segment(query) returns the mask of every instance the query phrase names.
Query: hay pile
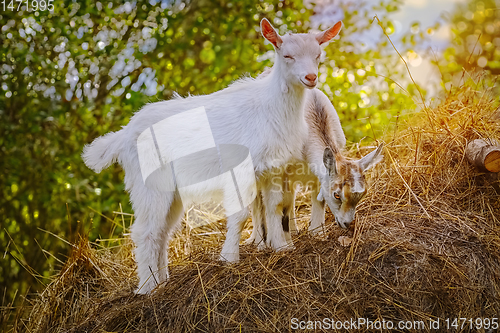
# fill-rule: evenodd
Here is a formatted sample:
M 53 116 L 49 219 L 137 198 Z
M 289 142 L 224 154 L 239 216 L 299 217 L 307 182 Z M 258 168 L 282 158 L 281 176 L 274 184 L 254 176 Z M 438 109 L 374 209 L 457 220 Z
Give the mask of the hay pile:
M 392 321 L 396 331 L 398 321 L 405 321 L 407 332 L 410 325 L 423 320 L 422 332 L 438 331 L 429 327 L 429 320 L 440 320 L 440 330 L 446 330 L 446 318 L 498 317 L 500 313 L 500 193 L 498 177 L 479 173 L 468 164 L 464 155 L 465 144 L 470 140 L 483 137 L 500 139 L 500 124 L 492 117 L 499 103 L 486 93 L 463 87 L 435 108 L 417 113 L 406 121 L 401 120 L 397 131 L 386 136 L 385 161 L 372 172 L 370 192 L 359 207 L 353 245 L 343 248 L 336 239 L 345 232 L 333 224 L 331 215 L 327 216 L 327 231 L 324 237 L 313 237 L 304 232 L 295 237 L 295 251 L 283 253 L 257 252 L 252 246 L 242 246 L 241 262 L 234 265 L 223 265 L 216 261 L 224 234 L 198 235 L 206 230 L 182 230 L 185 240 L 177 239 L 174 245 L 170 280 L 150 296 L 132 295 L 136 279 L 129 240 L 116 249 L 94 249 L 84 239 L 78 244 L 59 275 L 33 303 L 28 316 L 18 322 L 14 331 L 49 332 L 288 332 L 302 321 L 321 321 L 325 318 L 344 321 L 366 318 L 373 321 Z M 309 207 L 304 199 L 297 210 L 301 221 L 307 221 Z M 359 331 L 374 331 L 376 327 L 359 326 Z M 461 329 L 457 331 L 475 331 L 466 325 Z M 354 156 L 366 152 L 350 152 Z

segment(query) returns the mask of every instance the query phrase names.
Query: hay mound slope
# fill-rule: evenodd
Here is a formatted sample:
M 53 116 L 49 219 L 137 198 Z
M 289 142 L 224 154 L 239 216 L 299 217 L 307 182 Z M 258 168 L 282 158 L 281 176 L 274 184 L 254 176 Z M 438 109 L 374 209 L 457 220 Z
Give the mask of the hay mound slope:
M 350 247 L 342 247 L 337 240 L 344 232 L 334 225 L 331 214 L 327 218 L 327 229 L 324 236 L 314 237 L 304 232 L 295 237 L 295 250 L 283 253 L 258 252 L 251 246 L 241 246 L 242 258 L 239 264 L 225 265 L 215 261 L 224 236 L 203 236 L 192 233 L 180 241 L 176 239 L 170 280 L 150 296 L 133 295 L 132 291 L 137 281 L 130 252 L 132 248 L 130 242 L 122 245 L 119 250 L 90 248 L 88 241 L 83 240 L 78 244 L 59 275 L 33 303 L 29 316 L 18 322 L 14 331 L 49 332 L 256 332 L 283 332 L 292 330 L 292 317 L 300 321 L 348 320 L 362 318 L 373 320 L 424 322 L 423 332 L 436 332 L 428 326 L 429 320 L 440 320 L 441 330 L 445 330 L 445 318 L 492 318 L 500 315 L 500 191 L 498 177 L 479 173 L 468 164 L 464 155 L 466 142 L 478 138 L 500 139 L 500 124 L 492 117 L 499 103 L 485 93 L 463 87 L 434 109 L 421 111 L 399 125 L 399 129 L 387 136 L 384 162 L 372 172 L 369 192 L 358 209 L 354 240 Z M 308 206 L 303 202 L 298 211 L 301 220 L 308 220 Z M 457 331 L 475 331 L 468 326 L 461 329 Z M 374 331 L 366 327 L 359 327 L 359 331 Z

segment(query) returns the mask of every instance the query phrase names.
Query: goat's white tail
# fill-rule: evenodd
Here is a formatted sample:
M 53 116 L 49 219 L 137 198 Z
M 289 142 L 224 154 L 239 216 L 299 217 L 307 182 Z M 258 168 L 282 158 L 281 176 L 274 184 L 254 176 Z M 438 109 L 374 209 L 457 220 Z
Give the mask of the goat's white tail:
M 93 170 L 98 173 L 118 160 L 121 146 L 123 144 L 121 136 L 123 135 L 123 130 L 116 132 L 111 132 L 103 136 L 96 138 L 92 143 L 85 146 L 83 150 L 82 157 L 86 165 Z

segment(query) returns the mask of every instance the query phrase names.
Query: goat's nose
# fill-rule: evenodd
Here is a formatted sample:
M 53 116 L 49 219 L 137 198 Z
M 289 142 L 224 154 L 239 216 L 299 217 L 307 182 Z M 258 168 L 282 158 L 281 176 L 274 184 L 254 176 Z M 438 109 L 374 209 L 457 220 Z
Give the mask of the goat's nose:
M 339 226 L 343 229 L 349 229 L 350 224 L 352 223 L 350 222 L 343 222 L 339 221 L 336 217 L 335 220 L 338 226 Z
M 317 75 L 315 74 L 307 74 L 305 77 L 305 79 L 311 82 L 312 83 L 314 83 L 317 77 Z

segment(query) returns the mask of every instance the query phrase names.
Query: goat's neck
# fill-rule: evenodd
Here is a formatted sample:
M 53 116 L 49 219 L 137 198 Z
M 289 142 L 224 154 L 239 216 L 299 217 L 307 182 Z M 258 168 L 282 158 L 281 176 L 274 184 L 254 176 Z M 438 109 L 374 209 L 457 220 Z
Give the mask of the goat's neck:
M 283 64 L 277 62 L 273 67 L 271 73 L 266 77 L 267 81 L 266 92 L 274 101 L 278 101 L 283 104 L 282 111 L 284 114 L 280 115 L 288 118 L 291 115 L 301 115 L 303 118 L 304 111 L 304 107 L 303 107 L 305 95 L 305 87 L 301 84 L 292 84 L 285 78 Z

